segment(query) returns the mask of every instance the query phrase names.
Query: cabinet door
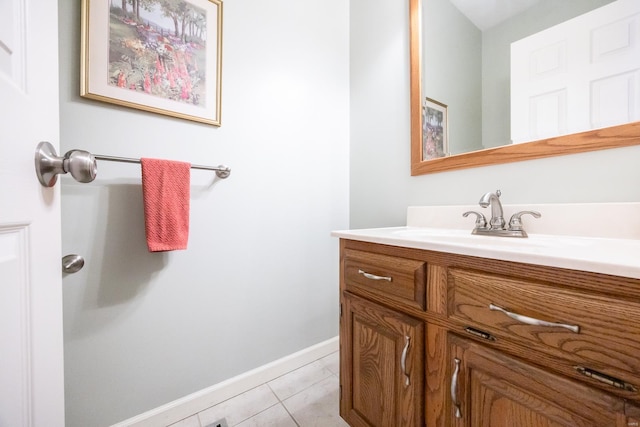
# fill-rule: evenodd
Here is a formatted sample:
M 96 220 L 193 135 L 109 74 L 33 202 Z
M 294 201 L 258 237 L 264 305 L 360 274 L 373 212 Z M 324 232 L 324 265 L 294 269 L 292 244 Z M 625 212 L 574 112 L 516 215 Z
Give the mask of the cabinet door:
M 351 426 L 423 426 L 424 378 L 424 325 L 421 321 L 344 292 L 341 322 L 341 391 L 340 414 Z
M 542 427 L 626 426 L 624 400 L 601 391 L 534 366 L 468 340 L 450 334 L 451 405 L 450 416 L 452 421 L 450 425 L 457 427 L 511 427 L 515 426 Z

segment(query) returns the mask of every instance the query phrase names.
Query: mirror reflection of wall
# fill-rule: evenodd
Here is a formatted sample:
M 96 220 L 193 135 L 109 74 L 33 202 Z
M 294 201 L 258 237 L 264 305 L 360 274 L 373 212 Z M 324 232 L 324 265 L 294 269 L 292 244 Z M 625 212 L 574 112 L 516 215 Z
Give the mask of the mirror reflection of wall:
M 470 15 L 463 3 L 479 4 L 480 0 L 423 0 L 422 11 L 422 25 L 423 97 L 429 97 L 448 106 L 449 154 L 456 154 L 509 144 L 511 139 L 510 124 L 510 49 L 513 42 L 613 1 L 607 0 L 538 0 L 529 8 L 498 24 L 488 24 L 476 19 L 475 24 L 459 9 L 463 9 Z M 504 0 L 503 9 L 512 1 Z M 502 2 L 490 1 L 486 3 L 497 4 Z

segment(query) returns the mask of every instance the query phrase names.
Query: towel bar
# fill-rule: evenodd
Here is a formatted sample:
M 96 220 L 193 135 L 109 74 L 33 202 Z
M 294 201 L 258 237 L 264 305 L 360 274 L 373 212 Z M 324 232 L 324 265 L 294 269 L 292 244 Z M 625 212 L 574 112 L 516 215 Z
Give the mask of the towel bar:
M 191 164 L 191 168 L 194 169 L 207 170 L 216 171 L 216 175 L 222 179 L 226 178 L 230 175 L 231 169 L 223 165 L 215 166 L 210 166 Z M 113 156 L 99 155 L 93 155 L 93 157 L 98 160 L 102 160 L 119 162 L 130 163 L 140 163 L 140 159 L 120 157 Z
M 102 160 L 129 163 L 140 163 L 140 159 L 100 155 L 93 155 L 87 151 L 79 150 L 70 150 L 63 156 L 57 156 L 56 150 L 50 143 L 45 141 L 38 144 L 35 155 L 35 166 L 38 179 L 41 184 L 46 187 L 50 187 L 54 186 L 57 180 L 57 175 L 69 172 L 73 178 L 80 182 L 87 183 L 95 179 L 97 171 L 97 167 L 96 160 Z M 210 166 L 196 165 L 192 164 L 191 169 L 210 170 L 215 171 L 217 176 L 222 179 L 226 178 L 231 174 L 231 169 L 223 165 L 215 166 L 217 167 Z

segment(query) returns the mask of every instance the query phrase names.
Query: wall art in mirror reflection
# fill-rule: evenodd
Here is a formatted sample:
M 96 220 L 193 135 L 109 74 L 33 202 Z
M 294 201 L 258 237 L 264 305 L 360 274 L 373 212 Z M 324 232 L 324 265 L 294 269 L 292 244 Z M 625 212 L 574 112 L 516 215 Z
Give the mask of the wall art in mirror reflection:
M 447 124 L 448 118 L 447 109 L 447 105 L 430 98 L 426 97 L 422 109 L 422 160 L 426 160 L 448 156 L 448 128 Z

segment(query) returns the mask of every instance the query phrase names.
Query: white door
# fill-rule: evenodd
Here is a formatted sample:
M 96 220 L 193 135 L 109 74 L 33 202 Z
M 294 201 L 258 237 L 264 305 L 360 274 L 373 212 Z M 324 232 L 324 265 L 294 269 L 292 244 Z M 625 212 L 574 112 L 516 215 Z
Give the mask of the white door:
M 640 120 L 640 0 L 618 0 L 604 6 L 512 44 L 511 49 L 511 122 L 513 143 L 523 142 L 627 123 Z
M 57 0 L 1 0 L 0 5 L 0 427 L 64 427 L 64 411 L 60 212 L 60 184 L 53 188 L 43 188 L 35 177 L 34 159 L 36 145 L 41 141 L 49 141 L 58 149 L 59 141 Z

